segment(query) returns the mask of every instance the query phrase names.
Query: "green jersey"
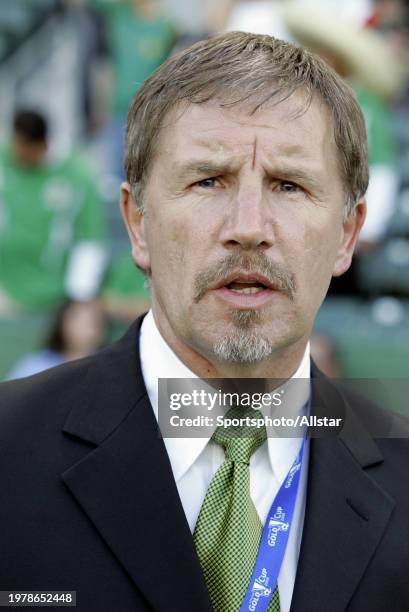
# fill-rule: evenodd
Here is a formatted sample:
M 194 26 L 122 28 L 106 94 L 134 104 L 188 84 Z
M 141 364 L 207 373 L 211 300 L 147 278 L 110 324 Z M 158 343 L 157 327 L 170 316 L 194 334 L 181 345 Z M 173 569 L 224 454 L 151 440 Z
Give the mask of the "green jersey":
M 110 0 L 93 0 L 92 5 L 104 15 L 105 19 L 107 36 L 114 70 L 115 78 L 112 103 L 114 115 L 125 115 L 135 93 L 140 86 L 167 57 L 174 41 L 174 30 L 169 20 L 164 16 L 159 14 L 150 18 L 146 17 L 134 10 L 129 3 Z
M 126 254 L 118 257 L 112 262 L 107 274 L 103 287 L 103 293 L 118 297 L 127 298 L 143 298 L 148 300 L 150 296 L 149 290 L 145 288 L 145 279 L 143 273 L 137 268 L 130 255 Z
M 81 241 L 102 241 L 102 209 L 92 178 L 79 157 L 73 156 L 58 164 L 47 164 L 33 168 L 23 167 L 14 162 L 9 148 L 0 149 L 0 289 L 21 307 L 32 310 L 43 310 L 54 306 L 63 298 L 66 266 L 71 249 Z
M 372 165 L 376 164 L 393 165 L 396 160 L 396 154 L 394 137 L 392 129 L 392 120 L 390 111 L 386 103 L 377 95 L 361 87 L 355 86 L 355 92 L 364 115 L 366 126 L 368 142 L 368 149 L 369 163 Z

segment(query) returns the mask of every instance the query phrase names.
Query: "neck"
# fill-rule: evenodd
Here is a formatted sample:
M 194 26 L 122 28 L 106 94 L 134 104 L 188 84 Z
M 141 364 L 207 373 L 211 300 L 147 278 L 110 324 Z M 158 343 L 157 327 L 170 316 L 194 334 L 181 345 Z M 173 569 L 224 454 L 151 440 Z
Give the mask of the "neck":
M 89 349 L 84 348 L 80 348 L 70 347 L 72 348 L 68 348 L 63 352 L 63 356 L 66 361 L 71 361 L 89 356 L 90 355 L 92 351 Z
M 133 9 L 137 16 L 141 17 L 148 20 L 154 20 L 158 15 L 158 9 L 155 3 L 141 1 L 134 4 Z

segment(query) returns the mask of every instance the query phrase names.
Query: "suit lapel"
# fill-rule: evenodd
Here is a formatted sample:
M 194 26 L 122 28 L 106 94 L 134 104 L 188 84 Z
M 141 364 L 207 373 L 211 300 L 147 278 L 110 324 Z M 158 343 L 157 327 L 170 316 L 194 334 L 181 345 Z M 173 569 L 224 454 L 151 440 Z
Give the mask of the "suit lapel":
M 351 599 L 384 533 L 394 506 L 394 500 L 373 481 L 365 470 L 370 467 L 381 463 L 383 459 L 376 444 L 356 418 L 342 395 L 321 375 L 317 401 L 313 401 L 313 411 L 319 416 L 344 413 L 346 425 L 338 438 L 311 439 L 306 510 L 302 542 L 292 603 L 291 612 L 304 612 L 307 606 L 309 612 L 320 612 L 325 609 L 334 612 L 343 612 Z M 312 372 L 317 378 L 317 369 Z
M 86 385 L 90 395 L 88 406 L 74 406 L 64 426 L 65 433 L 97 446 L 62 474 L 63 480 L 125 570 L 154 609 L 160 611 L 175 609 L 192 609 L 209 612 L 211 608 L 201 569 L 194 548 L 192 538 L 173 477 L 170 463 L 144 386 L 136 347 L 140 320 L 120 343 L 102 353 L 97 364 L 89 374 Z

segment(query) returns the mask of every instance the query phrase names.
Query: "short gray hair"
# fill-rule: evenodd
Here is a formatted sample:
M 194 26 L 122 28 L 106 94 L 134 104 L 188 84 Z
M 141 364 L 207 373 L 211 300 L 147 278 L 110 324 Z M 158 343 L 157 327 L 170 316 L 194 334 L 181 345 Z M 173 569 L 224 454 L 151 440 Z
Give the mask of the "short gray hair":
M 151 165 L 159 132 L 169 111 L 182 103 L 200 104 L 219 97 L 229 106 L 237 104 L 251 104 L 251 114 L 269 102 L 278 103 L 286 99 L 299 89 L 308 93 L 307 107 L 317 93 L 328 107 L 332 120 L 340 167 L 346 198 L 345 216 L 352 214 L 357 203 L 367 190 L 369 175 L 365 124 L 362 112 L 352 90 L 346 82 L 318 56 L 300 47 L 269 36 L 240 32 L 229 32 L 199 42 L 166 61 L 143 84 L 135 96 L 128 111 L 125 139 L 125 173 L 135 198 L 141 208 L 142 196 Z

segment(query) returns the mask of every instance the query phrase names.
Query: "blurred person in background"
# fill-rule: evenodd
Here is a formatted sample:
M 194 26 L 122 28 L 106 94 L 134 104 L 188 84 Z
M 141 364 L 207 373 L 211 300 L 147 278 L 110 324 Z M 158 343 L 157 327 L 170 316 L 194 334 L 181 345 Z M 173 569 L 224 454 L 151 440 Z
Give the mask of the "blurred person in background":
M 9 315 L 19 311 L 47 312 L 67 297 L 74 299 L 89 299 L 97 294 L 106 261 L 103 225 L 103 213 L 92 175 L 80 157 L 73 154 L 61 161 L 53 161 L 48 156 L 48 126 L 44 116 L 32 110 L 19 110 L 14 117 L 11 138 L 0 151 L 0 314 Z
M 26 355 L 17 362 L 8 375 L 8 380 L 29 376 L 71 360 L 82 358 L 92 354 L 101 347 L 105 336 L 105 322 L 101 305 L 97 299 L 84 302 L 67 300 L 58 310 L 43 349 L 37 352 Z
M 173 25 L 161 9 L 160 0 L 91 0 L 90 4 L 103 18 L 108 52 L 107 81 L 106 89 L 107 93 L 106 103 L 109 109 L 106 114 L 111 117 L 107 133 L 109 170 L 118 177 L 123 177 L 123 134 L 126 112 L 135 91 L 168 56 L 174 43 L 176 34 Z
M 395 56 L 397 60 L 402 62 L 406 67 L 406 84 L 404 96 L 397 100 L 398 106 L 405 107 L 409 111 L 409 0 L 374 0 L 374 9 L 373 14 L 368 24 L 382 34 Z
M 404 54 L 408 60 L 409 28 L 409 0 L 373 0 L 374 10 L 368 24 L 378 30 L 387 40 L 398 56 Z

